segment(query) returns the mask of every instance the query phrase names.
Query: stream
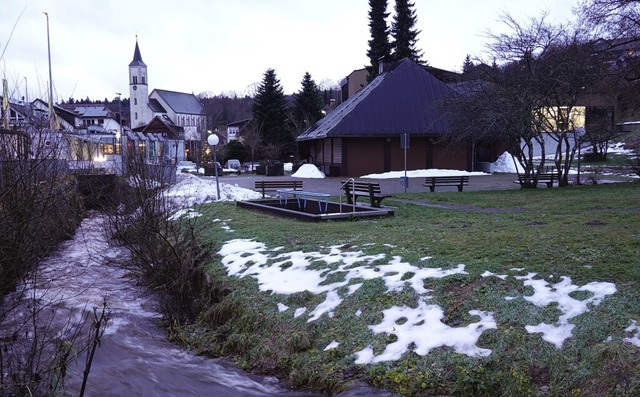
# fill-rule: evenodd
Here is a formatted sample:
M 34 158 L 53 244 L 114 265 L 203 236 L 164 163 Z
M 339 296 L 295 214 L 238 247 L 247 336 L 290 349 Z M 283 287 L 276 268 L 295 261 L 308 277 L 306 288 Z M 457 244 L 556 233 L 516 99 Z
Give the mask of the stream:
M 60 299 L 67 318 L 79 317 L 80 312 L 101 306 L 105 296 L 111 312 L 111 316 L 100 346 L 96 351 L 87 383 L 85 396 L 237 396 L 241 397 L 258 396 L 317 396 L 321 395 L 289 390 L 285 384 L 272 377 L 254 376 L 241 371 L 226 360 L 201 357 L 167 341 L 164 330 L 158 327 L 156 321 L 161 317 L 154 296 L 135 284 L 118 265 L 128 259 L 128 252 L 123 248 L 110 244 L 105 234 L 105 220 L 98 213 L 91 213 L 89 217 L 84 219 L 73 239 L 65 242 L 59 246 L 58 250 L 46 259 L 41 270 L 42 281 L 38 286 L 40 296 L 47 299 Z M 65 391 L 70 395 L 78 395 L 81 386 L 84 367 L 84 355 L 70 366 L 65 383 Z M 389 393 L 362 386 L 339 396 L 346 397 L 375 396 L 390 396 Z

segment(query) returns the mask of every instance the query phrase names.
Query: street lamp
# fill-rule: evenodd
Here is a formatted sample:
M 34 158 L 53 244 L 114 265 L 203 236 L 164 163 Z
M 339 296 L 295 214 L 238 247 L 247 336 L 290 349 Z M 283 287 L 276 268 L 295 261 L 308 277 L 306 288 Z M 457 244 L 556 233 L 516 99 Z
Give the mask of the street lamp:
M 220 194 L 218 174 L 218 170 L 216 152 L 216 147 L 219 142 L 219 137 L 214 132 L 212 135 L 211 131 L 208 131 L 209 135 L 207 139 L 208 145 L 213 146 L 214 162 L 214 166 L 216 182 L 217 194 L 217 200 L 220 200 Z

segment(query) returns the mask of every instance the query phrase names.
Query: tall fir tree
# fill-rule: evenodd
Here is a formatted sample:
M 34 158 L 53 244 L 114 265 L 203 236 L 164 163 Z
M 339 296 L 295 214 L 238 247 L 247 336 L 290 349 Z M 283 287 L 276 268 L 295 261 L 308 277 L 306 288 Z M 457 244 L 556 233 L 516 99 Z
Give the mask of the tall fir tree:
M 263 79 L 258 88 L 252 104 L 253 123 L 258 126 L 262 144 L 270 153 L 271 160 L 276 160 L 294 153 L 295 146 L 295 142 L 293 137 L 288 128 L 287 119 L 287 102 L 281 85 L 273 69 L 269 69 L 263 74 Z
M 379 67 L 379 59 L 384 58 L 390 59 L 391 53 L 391 44 L 389 40 L 389 29 L 386 20 L 389 15 L 387 11 L 388 5 L 388 0 L 369 0 L 369 26 L 371 35 L 371 39 L 368 41 L 369 47 L 367 54 L 370 61 L 370 65 L 366 67 L 368 74 L 368 79 L 371 80 L 378 75 Z
M 302 87 L 300 92 L 294 95 L 293 118 L 293 122 L 296 128 L 297 132 L 302 132 L 312 125 L 321 118 L 324 116 L 322 112 L 324 105 L 321 92 L 309 73 L 306 72 L 301 83 Z
M 464 73 L 466 74 L 471 72 L 475 65 L 473 63 L 469 54 L 467 54 L 463 62 L 462 69 L 462 73 Z
M 392 46 L 393 48 L 393 59 L 397 61 L 404 58 L 408 58 L 419 64 L 424 65 L 427 63 L 422 60 L 422 51 L 416 48 L 417 42 L 417 37 L 420 31 L 415 29 L 417 18 L 415 10 L 415 4 L 407 0 L 396 0 L 395 9 L 395 14 L 392 22 L 391 33 L 393 40 Z

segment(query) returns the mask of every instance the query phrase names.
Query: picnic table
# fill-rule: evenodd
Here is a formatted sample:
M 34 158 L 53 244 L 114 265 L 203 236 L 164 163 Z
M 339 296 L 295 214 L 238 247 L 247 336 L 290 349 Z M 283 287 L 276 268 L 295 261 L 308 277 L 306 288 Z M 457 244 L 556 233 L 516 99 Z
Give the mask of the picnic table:
M 277 192 L 280 206 L 284 203 L 285 207 L 288 202 L 288 197 L 296 198 L 298 206 L 298 208 L 306 209 L 307 205 L 307 199 L 312 198 L 318 201 L 319 208 L 320 212 L 326 213 L 328 209 L 328 200 L 331 194 L 296 190 L 294 189 L 279 189 L 275 191 Z M 321 208 L 324 202 L 324 210 Z M 301 203 L 301 199 L 303 200 Z

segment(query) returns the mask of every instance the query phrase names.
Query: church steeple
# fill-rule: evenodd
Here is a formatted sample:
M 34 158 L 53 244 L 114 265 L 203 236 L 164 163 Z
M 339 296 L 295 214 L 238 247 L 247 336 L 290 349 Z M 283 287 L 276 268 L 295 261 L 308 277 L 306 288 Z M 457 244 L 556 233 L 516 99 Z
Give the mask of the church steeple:
M 136 41 L 133 59 L 131 63 L 130 62 L 129 67 L 134 66 L 142 66 L 146 67 L 146 64 L 143 62 L 137 39 L 137 35 L 136 37 Z
M 142 60 L 141 54 L 138 42 L 137 35 L 133 59 L 129 65 L 130 108 L 130 113 L 131 127 L 136 127 L 147 124 L 151 119 L 153 115 L 149 106 L 149 94 L 147 76 L 147 66 Z

